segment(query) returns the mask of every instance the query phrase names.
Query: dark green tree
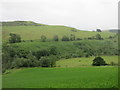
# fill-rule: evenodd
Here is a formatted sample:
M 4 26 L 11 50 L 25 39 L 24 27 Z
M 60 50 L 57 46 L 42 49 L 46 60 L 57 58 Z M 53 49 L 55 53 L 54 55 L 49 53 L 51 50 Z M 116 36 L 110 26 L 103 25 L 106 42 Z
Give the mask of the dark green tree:
M 96 40 L 102 40 L 103 39 L 100 34 L 96 34 Z
M 75 40 L 75 35 L 71 34 L 70 36 L 70 40 L 73 41 Z
M 102 30 L 100 29 L 95 30 L 98 32 L 102 32 Z
M 55 46 L 51 46 L 49 51 L 51 55 L 57 55 L 57 51 Z
M 21 42 L 21 38 L 20 35 L 12 33 L 8 34 L 10 35 L 9 39 L 9 43 L 14 43 Z
M 56 34 L 53 38 L 54 41 L 59 41 L 59 39 L 57 35 Z
M 64 35 L 61 40 L 64 41 L 70 41 L 69 37 Z
M 47 36 L 42 35 L 41 37 L 41 41 L 44 42 L 45 42 L 47 38 L 45 37 Z
M 102 66 L 107 65 L 103 58 L 99 57 L 95 57 L 95 59 L 93 61 L 92 65 L 95 66 Z
M 40 61 L 40 66 L 43 67 L 50 67 L 50 60 L 46 57 L 41 57 L 39 61 Z

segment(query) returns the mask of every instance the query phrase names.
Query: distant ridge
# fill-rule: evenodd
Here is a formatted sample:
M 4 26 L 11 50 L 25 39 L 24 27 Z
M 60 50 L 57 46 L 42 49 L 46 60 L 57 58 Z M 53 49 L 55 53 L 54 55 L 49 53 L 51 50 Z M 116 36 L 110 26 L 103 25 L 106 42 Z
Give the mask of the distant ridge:
M 118 33 L 120 33 L 120 29 L 113 29 L 109 30 L 109 32 Z
M 32 21 L 5 21 L 7 22 L 0 22 L 1 23 L 2 23 L 2 26 L 45 26 L 45 24 L 39 24 Z

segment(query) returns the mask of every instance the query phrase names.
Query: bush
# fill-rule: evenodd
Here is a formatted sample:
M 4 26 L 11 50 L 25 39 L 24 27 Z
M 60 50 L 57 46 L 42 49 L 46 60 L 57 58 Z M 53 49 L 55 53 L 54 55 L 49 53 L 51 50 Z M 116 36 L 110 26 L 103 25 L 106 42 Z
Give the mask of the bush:
M 103 40 L 103 39 L 100 34 L 96 34 L 96 40 Z
M 39 61 L 40 61 L 40 66 L 43 67 L 50 67 L 50 60 L 46 57 L 41 57 Z
M 54 41 L 59 41 L 59 39 L 57 35 L 56 34 L 53 38 Z
M 41 41 L 44 42 L 45 42 L 47 38 L 45 37 L 47 36 L 42 35 L 41 37 Z
M 96 66 L 102 66 L 107 65 L 103 58 L 99 57 L 95 57 L 94 61 L 93 59 L 93 64 L 91 65 Z
M 70 41 L 69 37 L 64 35 L 61 40 L 64 41 Z
M 110 64 L 110 65 L 114 66 L 118 65 L 112 61 Z
M 57 55 L 56 47 L 55 46 L 51 46 L 49 51 L 51 55 Z
M 75 39 L 75 35 L 71 34 L 70 37 L 70 41 L 74 41 Z
M 10 34 L 9 43 L 14 43 L 21 42 L 21 38 L 20 35 L 11 33 L 10 32 L 9 36 Z
M 100 29 L 95 30 L 98 32 L 102 32 L 102 30 Z
M 56 56 L 52 55 L 49 57 L 50 63 L 50 67 L 56 67 L 56 61 L 58 60 Z
M 49 56 L 50 55 L 50 51 L 45 49 L 43 49 L 36 52 L 33 52 L 33 55 L 37 57 L 38 61 L 41 57 L 45 56 Z
M 83 40 L 80 38 L 76 38 L 76 40 Z

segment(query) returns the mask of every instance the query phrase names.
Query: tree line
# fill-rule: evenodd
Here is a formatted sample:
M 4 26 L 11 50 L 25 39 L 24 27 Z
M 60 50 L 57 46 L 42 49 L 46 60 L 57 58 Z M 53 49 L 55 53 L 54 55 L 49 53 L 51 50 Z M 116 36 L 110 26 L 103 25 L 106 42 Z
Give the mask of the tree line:
M 57 36 L 59 35 L 54 35 L 53 37 L 53 41 L 61 41 L 59 40 L 64 41 L 69 41 L 82 40 L 82 38 L 75 38 L 77 37 L 73 34 L 70 34 L 70 36 L 64 35 L 61 39 Z M 9 36 L 10 34 L 9 43 L 15 43 L 22 42 L 21 37 L 19 34 L 10 33 Z M 96 34 L 96 36 L 86 38 L 84 39 L 93 40 L 103 40 L 102 36 L 100 34 Z M 46 42 L 47 41 L 47 37 L 45 35 L 41 35 L 40 41 L 41 39 L 42 42 Z M 110 36 L 109 39 L 113 38 L 115 37 Z M 32 39 L 31 42 L 33 41 Z M 23 41 L 24 41 L 24 40 L 23 39 Z

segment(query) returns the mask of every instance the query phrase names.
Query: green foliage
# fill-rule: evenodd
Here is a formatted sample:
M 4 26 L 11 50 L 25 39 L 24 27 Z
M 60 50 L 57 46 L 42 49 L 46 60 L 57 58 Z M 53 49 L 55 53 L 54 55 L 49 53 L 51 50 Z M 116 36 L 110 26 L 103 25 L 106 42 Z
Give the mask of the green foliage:
M 56 63 L 55 63 L 57 58 L 55 56 L 51 56 L 49 57 L 41 57 L 39 61 L 40 61 L 40 66 L 43 67 L 55 67 Z
M 61 40 L 64 41 L 70 41 L 69 37 L 64 35 Z
M 76 40 L 83 40 L 80 38 L 76 38 Z
M 52 41 L 53 42 L 41 42 L 37 41 L 29 42 L 24 42 L 12 44 L 3 44 L 3 53 L 2 51 L 3 59 L 3 66 L 4 70 L 7 69 L 11 68 L 11 66 L 14 59 L 15 61 L 16 56 L 18 57 L 16 58 L 21 58 L 23 59 L 19 61 L 22 61 L 24 59 L 25 62 L 36 63 L 32 65 L 30 63 L 28 67 L 34 67 L 40 66 L 39 58 L 40 60 L 42 56 L 43 57 L 50 57 L 51 55 L 55 55 L 57 59 L 62 59 L 66 58 L 67 59 L 71 58 L 86 57 L 96 56 L 103 55 L 113 56 L 114 55 L 118 55 L 120 50 L 118 50 L 118 43 L 117 39 L 116 42 L 109 40 L 81 40 L 79 41 L 74 41 L 64 42 L 60 41 L 56 42 Z M 35 57 L 31 60 L 29 55 L 29 57 L 28 58 L 29 53 L 30 54 L 33 54 L 30 56 Z M 33 61 L 34 59 L 34 62 L 31 61 Z
M 103 39 L 100 34 L 96 34 L 96 40 L 102 40 Z
M 16 55 L 12 63 L 11 68 L 15 68 L 26 67 L 35 67 L 39 66 L 39 62 L 35 56 L 34 56 L 30 53 L 25 57 L 27 58 L 21 57 L 21 58 L 17 56 Z
M 56 50 L 56 46 L 51 46 L 49 51 L 51 55 L 57 55 L 58 52 Z
M 75 35 L 71 34 L 70 35 L 70 41 L 74 41 L 75 39 Z
M 102 32 L 101 29 L 97 29 L 96 31 L 98 32 Z
M 107 65 L 103 58 L 99 57 L 95 57 L 94 61 L 93 59 L 93 64 L 91 65 L 96 66 L 102 66 Z
M 39 59 L 44 56 L 49 56 L 50 54 L 49 50 L 43 49 L 35 52 L 33 52 L 33 56 L 34 54 L 37 58 L 38 59 Z
M 45 37 L 47 36 L 42 35 L 41 37 L 41 41 L 44 42 L 45 42 L 47 38 Z
M 54 41 L 59 41 L 59 39 L 57 35 L 56 34 L 53 38 Z
M 10 32 L 9 36 L 10 34 L 9 43 L 14 43 L 21 42 L 21 38 L 20 35 L 11 33 Z

